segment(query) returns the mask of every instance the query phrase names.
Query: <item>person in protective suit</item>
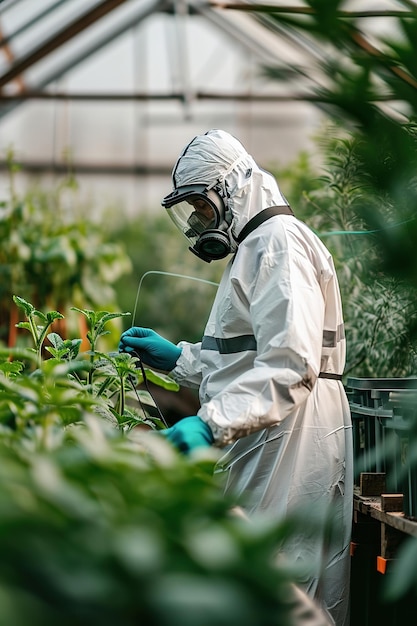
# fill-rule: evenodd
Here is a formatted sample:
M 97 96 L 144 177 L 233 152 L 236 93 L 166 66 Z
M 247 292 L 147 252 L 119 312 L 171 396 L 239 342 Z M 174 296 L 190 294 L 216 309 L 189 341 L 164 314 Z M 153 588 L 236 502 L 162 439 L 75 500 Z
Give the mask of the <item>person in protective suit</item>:
M 267 514 L 279 519 L 299 506 L 329 507 L 342 532 L 330 542 L 318 536 L 313 542 L 294 542 L 291 554 L 292 559 L 315 558 L 318 571 L 306 582 L 305 589 L 312 598 L 318 598 L 337 626 L 347 626 L 349 618 L 350 539 L 353 491 L 353 459 L 350 409 L 341 379 L 345 363 L 345 340 L 341 301 L 337 278 L 331 255 L 318 237 L 302 222 L 295 217 L 273 176 L 259 167 L 237 139 L 224 131 L 214 129 L 194 138 L 181 153 L 172 172 L 173 190 L 161 203 L 189 242 L 191 251 L 206 262 L 232 255 L 222 277 L 201 343 L 182 341 L 175 346 L 151 329 L 133 327 L 122 334 L 119 349 L 139 355 L 148 366 L 168 371 L 183 386 L 198 387 L 201 406 L 197 415 L 184 418 L 163 432 L 171 443 L 186 454 L 198 447 L 214 445 L 225 450 L 217 468 L 224 473 L 225 493 L 245 497 L 245 510 L 248 515 Z

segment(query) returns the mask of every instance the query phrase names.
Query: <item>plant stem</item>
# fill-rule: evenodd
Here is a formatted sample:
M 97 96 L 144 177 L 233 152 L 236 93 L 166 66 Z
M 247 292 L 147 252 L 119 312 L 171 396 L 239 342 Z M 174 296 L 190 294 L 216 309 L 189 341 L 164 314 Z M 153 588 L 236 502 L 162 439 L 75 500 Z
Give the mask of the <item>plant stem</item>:
M 119 412 L 123 417 L 125 405 L 125 396 L 124 381 L 124 377 L 122 374 L 120 377 L 120 384 L 119 405 Z

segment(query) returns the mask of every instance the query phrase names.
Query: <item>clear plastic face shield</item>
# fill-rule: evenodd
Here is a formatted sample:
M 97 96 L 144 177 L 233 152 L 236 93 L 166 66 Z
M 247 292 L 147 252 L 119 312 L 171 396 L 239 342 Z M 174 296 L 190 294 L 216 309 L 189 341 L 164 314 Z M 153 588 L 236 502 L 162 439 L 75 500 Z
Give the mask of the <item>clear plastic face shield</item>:
M 208 262 L 212 260 L 224 258 L 230 251 L 230 241 L 227 233 L 228 225 L 225 220 L 225 207 L 221 197 L 214 189 L 209 189 L 204 185 L 188 185 L 176 189 L 163 199 L 162 203 L 174 223 L 187 239 L 190 245 L 190 250 L 199 257 Z

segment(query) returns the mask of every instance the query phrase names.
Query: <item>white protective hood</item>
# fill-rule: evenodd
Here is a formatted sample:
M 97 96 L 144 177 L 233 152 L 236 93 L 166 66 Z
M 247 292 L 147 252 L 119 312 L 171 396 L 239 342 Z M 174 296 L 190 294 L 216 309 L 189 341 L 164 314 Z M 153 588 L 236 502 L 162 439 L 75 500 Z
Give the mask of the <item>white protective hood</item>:
M 205 134 L 195 137 L 184 149 L 177 161 L 172 174 L 174 188 L 192 184 L 204 184 L 212 186 L 219 183 L 228 199 L 227 204 L 233 215 L 232 226 L 232 233 L 235 238 L 249 220 L 263 209 L 272 206 L 279 206 L 288 204 L 281 192 L 275 179 L 270 173 L 260 168 L 238 140 L 228 133 L 222 130 L 212 129 Z

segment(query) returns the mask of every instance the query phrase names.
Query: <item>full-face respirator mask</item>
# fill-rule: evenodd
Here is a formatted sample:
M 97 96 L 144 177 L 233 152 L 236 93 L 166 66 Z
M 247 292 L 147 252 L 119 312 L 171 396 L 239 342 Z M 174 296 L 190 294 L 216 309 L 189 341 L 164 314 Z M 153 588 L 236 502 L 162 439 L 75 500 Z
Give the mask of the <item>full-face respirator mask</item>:
M 224 258 L 233 251 L 234 247 L 229 232 L 232 219 L 232 211 L 228 210 L 222 197 L 216 189 L 203 184 L 192 184 L 176 188 L 162 200 L 162 205 L 166 208 L 170 218 L 187 239 L 190 244 L 189 250 L 203 260 L 207 262 Z

